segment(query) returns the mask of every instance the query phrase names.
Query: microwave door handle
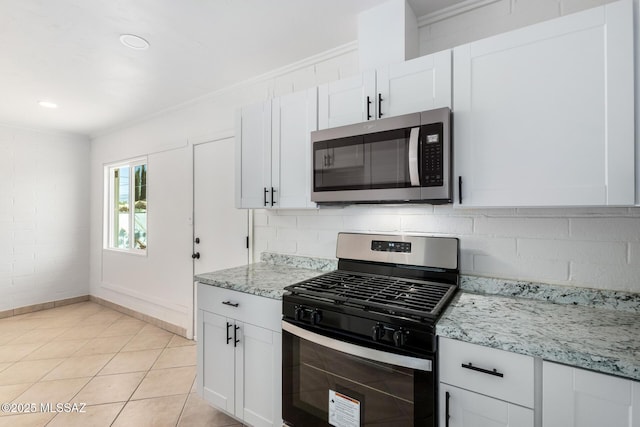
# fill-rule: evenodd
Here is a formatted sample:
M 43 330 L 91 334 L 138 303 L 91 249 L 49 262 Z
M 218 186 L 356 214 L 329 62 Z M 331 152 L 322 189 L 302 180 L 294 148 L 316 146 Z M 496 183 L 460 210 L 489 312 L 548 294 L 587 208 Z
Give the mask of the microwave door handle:
M 409 174 L 411 186 L 420 186 L 420 180 L 418 166 L 418 155 L 419 135 L 420 127 L 413 127 L 410 132 L 408 158 Z

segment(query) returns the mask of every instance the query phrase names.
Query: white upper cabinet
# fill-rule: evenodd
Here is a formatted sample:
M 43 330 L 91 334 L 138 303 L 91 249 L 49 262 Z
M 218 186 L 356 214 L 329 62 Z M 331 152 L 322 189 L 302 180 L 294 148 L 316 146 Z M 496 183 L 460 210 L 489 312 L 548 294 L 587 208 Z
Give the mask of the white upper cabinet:
M 236 208 L 306 208 L 316 206 L 310 200 L 310 132 L 317 129 L 317 89 L 313 88 L 308 90 L 285 95 L 263 103 L 243 107 L 238 112 L 236 122 Z
M 640 427 L 640 417 L 638 413 L 640 409 L 640 383 L 634 381 L 588 371 L 548 362 L 543 363 L 543 427 L 600 427 L 605 426 L 628 427 Z
M 271 188 L 271 101 L 243 106 L 236 114 L 236 163 L 235 167 L 236 179 L 236 208 L 258 208 L 265 207 L 268 194 L 266 190 Z
M 320 85 L 318 89 L 318 129 L 323 129 L 351 124 L 366 121 L 375 117 L 375 71 L 370 71 L 349 78 L 326 84 Z
M 378 118 L 383 118 L 444 107 L 451 107 L 452 88 L 451 50 L 444 51 L 421 57 L 412 60 L 378 69 L 376 76 L 376 84 L 378 95 L 376 110 Z
M 623 0 L 454 48 L 453 60 L 455 176 L 461 180 L 461 193 L 456 187 L 455 204 L 463 206 L 568 206 L 633 205 L 635 196 L 633 18 L 631 0 Z
M 278 202 L 272 207 L 279 208 L 294 208 L 315 207 L 315 203 L 310 201 L 311 175 L 311 148 L 310 135 L 311 131 L 317 130 L 317 90 L 314 88 L 273 99 L 272 104 L 272 186 L 275 191 L 274 198 Z
M 451 107 L 451 51 L 447 50 L 404 62 L 379 68 L 375 71 L 369 71 L 353 77 L 319 86 L 318 103 L 318 128 L 323 129 L 416 112 L 443 107 Z

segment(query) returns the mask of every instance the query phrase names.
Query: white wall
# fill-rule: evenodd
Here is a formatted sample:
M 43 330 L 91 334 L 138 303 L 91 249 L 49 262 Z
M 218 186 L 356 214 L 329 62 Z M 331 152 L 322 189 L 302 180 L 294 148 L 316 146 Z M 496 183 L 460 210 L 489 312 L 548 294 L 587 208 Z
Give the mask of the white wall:
M 89 188 L 89 142 L 87 138 L 68 134 L 55 134 L 15 128 L 0 125 L 0 168 L 2 175 L 0 182 L 0 311 L 89 294 L 88 275 L 89 228 L 88 224 Z
M 216 139 L 219 135 L 233 132 L 236 107 L 352 75 L 357 71 L 357 52 L 353 44 L 269 74 L 160 114 L 124 128 L 92 139 L 91 147 L 91 294 L 187 329 L 187 335 L 191 332 L 192 288 L 193 267 L 191 258 L 193 233 L 191 219 L 193 203 L 192 162 L 191 157 L 194 144 Z M 105 164 L 140 156 L 148 156 L 148 249 L 146 257 L 103 249 L 103 231 L 104 193 L 103 172 Z

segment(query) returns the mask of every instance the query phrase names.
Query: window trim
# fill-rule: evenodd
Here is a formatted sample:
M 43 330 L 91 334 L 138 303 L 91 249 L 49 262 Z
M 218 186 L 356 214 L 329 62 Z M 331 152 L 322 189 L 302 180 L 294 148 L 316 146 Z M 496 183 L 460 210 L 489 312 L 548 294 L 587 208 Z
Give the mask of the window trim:
M 103 239 L 103 250 L 142 256 L 146 256 L 148 247 L 144 249 L 140 249 L 133 247 L 133 240 L 135 239 L 130 238 L 130 248 L 118 248 L 113 245 L 113 233 L 112 233 L 114 221 L 113 210 L 115 193 L 112 180 L 112 169 L 126 167 L 130 168 L 129 193 L 129 201 L 131 208 L 131 213 L 128 217 L 129 227 L 130 232 L 133 236 L 134 230 L 133 220 L 135 213 L 135 202 L 133 199 L 135 196 L 135 187 L 134 170 L 136 166 L 145 165 L 148 174 L 149 166 L 148 158 L 146 157 L 138 157 L 127 160 L 104 164 L 104 196 Z M 148 216 L 147 218 L 147 236 L 148 234 Z M 148 199 L 148 187 L 147 189 L 147 201 Z

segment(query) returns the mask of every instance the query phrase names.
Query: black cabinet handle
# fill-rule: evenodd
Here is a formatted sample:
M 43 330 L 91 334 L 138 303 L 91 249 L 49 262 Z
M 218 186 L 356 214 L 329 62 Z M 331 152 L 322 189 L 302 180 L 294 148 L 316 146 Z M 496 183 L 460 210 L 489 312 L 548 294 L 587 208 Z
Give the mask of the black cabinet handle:
M 460 175 L 458 178 L 458 190 L 459 200 L 459 204 L 462 204 L 462 178 Z
M 372 102 L 369 96 L 366 97 L 367 103 L 367 120 L 370 120 L 372 117 L 370 113 L 370 107 Z
M 239 303 L 234 303 L 230 301 L 223 301 L 222 304 L 232 306 L 232 307 L 236 307 L 236 309 L 239 305 Z
M 237 347 L 237 345 L 240 341 L 241 340 L 237 339 L 237 331 L 239 330 L 239 326 L 235 326 L 234 331 L 234 347 Z
M 464 364 L 464 363 L 461 365 L 463 369 L 464 368 L 491 375 L 499 377 L 504 377 L 504 374 L 497 371 L 497 369 L 489 370 L 481 368 L 474 366 L 470 363 L 468 364 Z
M 383 115 L 381 109 L 381 104 L 383 99 L 381 94 L 379 92 L 378 97 L 378 118 L 381 118 Z
M 200 253 L 198 252 L 192 254 L 192 259 L 200 259 Z
M 271 188 L 271 206 L 273 206 L 276 202 L 274 200 L 274 194 L 276 191 L 272 186 Z
M 268 190 L 265 186 L 264 188 L 264 194 L 263 205 L 266 206 L 267 206 L 267 196 Z
M 450 403 L 449 405 L 450 399 L 450 393 L 447 391 L 445 394 L 446 398 L 445 403 L 445 427 L 449 427 L 450 409 Z
M 229 329 L 232 325 L 231 323 L 227 322 L 226 325 L 226 344 L 230 344 L 229 343 L 231 340 L 232 339 L 229 334 Z

